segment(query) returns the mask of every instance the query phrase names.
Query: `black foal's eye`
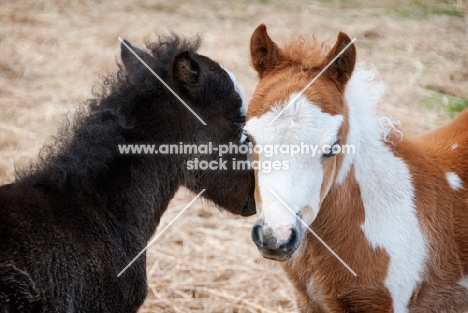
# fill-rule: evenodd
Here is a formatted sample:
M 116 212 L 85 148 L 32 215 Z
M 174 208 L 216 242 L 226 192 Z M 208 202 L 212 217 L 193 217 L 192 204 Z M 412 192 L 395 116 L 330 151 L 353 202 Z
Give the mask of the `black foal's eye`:
M 340 152 L 340 142 L 336 140 L 330 148 L 328 152 L 323 154 L 322 157 L 327 158 L 333 157 L 334 156 L 338 153 Z
M 243 123 L 244 124 L 246 120 L 246 116 L 238 116 L 240 117 L 235 117 L 237 118 L 232 119 L 233 124 L 238 128 L 242 127 Z

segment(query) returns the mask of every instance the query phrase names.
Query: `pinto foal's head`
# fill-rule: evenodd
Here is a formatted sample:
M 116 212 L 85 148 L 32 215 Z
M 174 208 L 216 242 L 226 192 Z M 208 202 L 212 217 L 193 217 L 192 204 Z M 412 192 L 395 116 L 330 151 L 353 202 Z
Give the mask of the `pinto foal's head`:
M 346 34 L 340 32 L 335 45 L 324 55 L 320 46 L 311 46 L 302 41 L 293 42 L 284 49 L 280 49 L 269 37 L 265 25 L 260 25 L 252 35 L 250 49 L 253 66 L 258 73 L 260 80 L 250 104 L 245 129 L 256 146 L 254 157 L 261 164 L 256 171 L 255 200 L 259 219 L 252 230 L 252 238 L 264 257 L 280 260 L 288 260 L 301 243 L 306 229 L 300 219 L 309 225 L 314 221 L 320 209 L 321 204 L 331 187 L 341 163 L 342 155 L 334 154 L 335 149 L 346 142 L 348 125 L 347 118 L 347 108 L 344 97 L 345 87 L 354 69 L 356 54 L 354 44 L 348 47 L 316 80 L 310 87 L 300 93 L 351 41 Z M 292 156 L 278 151 L 269 157 L 263 152 L 267 146 L 286 145 L 292 152 L 292 145 L 300 146 L 305 145 L 313 145 L 318 148 L 318 153 L 299 154 Z M 288 167 L 268 172 L 261 170 L 262 162 L 275 162 L 280 165 L 287 161 Z M 289 106 L 278 118 L 274 120 L 285 106 Z

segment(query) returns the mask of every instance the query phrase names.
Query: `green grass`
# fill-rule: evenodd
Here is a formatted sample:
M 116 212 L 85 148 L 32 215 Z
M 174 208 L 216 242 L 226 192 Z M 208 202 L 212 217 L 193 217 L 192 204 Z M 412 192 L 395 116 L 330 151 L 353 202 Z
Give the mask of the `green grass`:
M 441 9 L 437 10 L 437 9 L 433 11 L 433 14 L 444 15 L 446 15 L 454 17 L 460 17 L 464 16 L 464 12 L 460 10 L 453 8 L 451 9 Z
M 17 123 L 18 116 L 17 112 L 11 111 L 5 111 L 7 112 L 3 112 L 1 116 L 0 114 L 0 121 L 5 122 L 13 122 Z
M 456 18 L 464 16 L 464 12 L 455 8 L 446 7 L 446 8 L 435 6 L 433 6 L 422 4 L 416 5 L 397 8 L 392 8 L 388 10 L 389 14 L 404 18 L 405 19 L 413 19 L 411 20 L 420 19 L 428 19 L 433 16 L 440 15 L 445 15 Z
M 457 7 L 457 0 L 431 0 L 393 1 L 379 0 L 375 1 L 367 0 L 320 0 L 320 2 L 331 5 L 338 5 L 343 7 L 364 8 L 369 8 L 376 9 L 378 12 L 406 19 L 414 20 L 423 19 L 428 19 L 434 16 L 441 15 L 445 15 L 456 18 L 463 17 L 468 13 L 462 8 Z
M 451 118 L 455 116 L 464 110 L 468 108 L 468 99 L 456 97 L 445 94 L 435 91 L 429 90 L 429 97 L 423 101 L 424 105 L 428 108 L 440 108 L 444 110 Z

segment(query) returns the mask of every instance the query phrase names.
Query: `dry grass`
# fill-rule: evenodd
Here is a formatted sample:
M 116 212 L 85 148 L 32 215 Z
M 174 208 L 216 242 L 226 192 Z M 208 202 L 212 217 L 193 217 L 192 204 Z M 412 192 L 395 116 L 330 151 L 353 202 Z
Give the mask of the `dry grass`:
M 433 0 L 407 1 L 324 1 L 320 2 L 292 1 L 231 2 L 227 1 L 155 1 L 149 0 L 92 2 L 83 0 L 25 1 L 0 1 L 0 40 L 2 48 L 0 52 L 0 184 L 14 180 L 14 164 L 23 165 L 33 158 L 42 144 L 55 130 L 62 116 L 90 94 L 90 90 L 99 80 L 99 74 L 114 70 L 119 47 L 118 36 L 125 38 L 140 47 L 144 40 L 154 38 L 154 34 L 172 29 L 182 34 L 200 33 L 204 36 L 203 53 L 214 58 L 233 71 L 244 86 L 248 98 L 252 94 L 257 79 L 248 61 L 248 44 L 251 33 L 259 23 L 265 22 L 273 39 L 283 43 L 295 33 L 306 35 L 316 34 L 319 39 L 333 40 L 340 29 L 357 38 L 358 57 L 379 70 L 379 77 L 387 83 L 387 94 L 381 108 L 402 121 L 407 133 L 415 133 L 435 127 L 447 120 L 447 114 L 441 108 L 427 108 L 422 103 L 430 96 L 427 86 L 457 97 L 468 97 L 468 22 L 466 1 L 437 1 Z M 149 296 L 141 312 L 293 312 L 293 290 L 277 263 L 263 260 L 248 237 L 253 220 L 232 217 L 198 201 L 148 251 Z M 168 223 L 193 196 L 183 189 L 173 201 L 160 226 Z
M 261 258 L 250 240 L 250 229 L 255 219 L 234 219 L 226 213 L 221 213 L 202 201 L 189 208 L 186 214 L 162 235 L 148 253 L 149 296 L 144 307 L 139 312 L 279 312 L 290 311 L 292 293 L 286 278 L 281 269 L 273 263 L 269 264 Z M 194 195 L 182 189 L 173 201 L 173 207 L 165 215 L 159 229 L 163 228 L 186 204 Z

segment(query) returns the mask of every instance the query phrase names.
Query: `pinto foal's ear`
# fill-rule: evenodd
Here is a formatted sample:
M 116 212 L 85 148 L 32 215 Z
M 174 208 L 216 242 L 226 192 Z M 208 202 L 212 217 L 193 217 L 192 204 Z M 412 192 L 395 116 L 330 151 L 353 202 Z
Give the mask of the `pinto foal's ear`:
M 188 92 L 193 96 L 199 85 L 198 80 L 200 69 L 198 63 L 193 59 L 188 51 L 184 51 L 179 54 L 175 57 L 173 68 L 174 77 L 184 90 Z
M 137 48 L 132 46 L 127 40 L 123 40 L 121 44 L 121 59 L 123 64 L 125 68 L 128 72 L 132 72 L 141 67 L 142 65 L 140 61 L 137 58 L 129 49 L 129 48 L 135 52 L 142 60 L 146 60 L 147 53 Z
M 265 24 L 260 24 L 253 33 L 251 38 L 250 45 L 250 49 L 251 59 L 253 66 L 258 73 L 261 79 L 264 75 L 268 71 L 275 67 L 281 62 L 282 58 L 281 51 L 276 44 L 270 38 L 267 32 Z
M 353 43 L 333 62 L 327 70 L 327 72 L 331 75 L 333 79 L 343 87 L 347 82 L 350 78 L 354 69 L 355 64 L 356 60 L 356 51 L 354 43 Z M 344 33 L 340 32 L 334 47 L 330 51 L 325 59 L 324 67 L 335 58 L 347 45 L 351 43 L 349 36 Z

